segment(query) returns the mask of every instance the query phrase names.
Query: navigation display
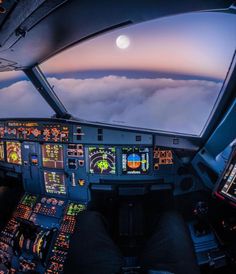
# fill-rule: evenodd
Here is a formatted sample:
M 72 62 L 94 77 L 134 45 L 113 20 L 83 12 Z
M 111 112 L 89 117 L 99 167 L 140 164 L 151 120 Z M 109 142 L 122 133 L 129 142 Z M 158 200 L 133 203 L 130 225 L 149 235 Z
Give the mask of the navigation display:
M 90 147 L 88 148 L 89 168 L 89 173 L 92 174 L 115 174 L 116 172 L 116 152 L 115 147 L 103 148 L 105 147 Z
M 4 142 L 0 141 L 0 161 L 4 161 L 5 160 L 4 147 Z
M 53 172 L 48 171 L 44 171 L 44 177 L 45 189 L 47 193 L 53 194 L 66 195 L 65 176 L 63 173 Z
M 149 170 L 149 148 L 140 148 L 135 147 L 131 148 L 122 148 L 122 173 L 125 174 L 147 174 Z
M 6 142 L 7 157 L 7 161 L 8 163 L 21 165 L 22 164 L 21 149 L 21 144 L 20 142 L 16 142 L 12 141 L 13 142 Z
M 43 163 L 43 167 L 49 168 L 62 169 L 64 168 L 64 154 L 63 145 L 55 144 L 43 144 L 42 147 L 42 153 Z
M 232 154 L 231 159 L 229 163 L 226 168 L 222 178 L 220 181 L 220 194 L 221 194 L 226 197 L 227 197 L 236 203 L 236 148 Z

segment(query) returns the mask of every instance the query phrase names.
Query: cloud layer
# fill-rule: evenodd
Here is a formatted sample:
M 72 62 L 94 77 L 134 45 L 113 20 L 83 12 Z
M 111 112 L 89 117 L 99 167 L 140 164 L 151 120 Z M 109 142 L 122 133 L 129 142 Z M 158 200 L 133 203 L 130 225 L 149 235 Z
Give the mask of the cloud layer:
M 185 133 L 199 134 L 208 118 L 219 93 L 222 83 L 217 83 L 212 81 L 198 80 L 193 80 L 153 79 L 131 79 L 124 77 L 110 76 L 94 79 L 63 79 L 49 78 L 50 83 L 55 86 L 55 89 L 59 97 L 65 105 L 70 113 L 77 117 L 87 120 L 134 126 L 138 127 Z M 21 81 L 6 88 L 0 89 L 0 117 L 15 116 L 25 116 L 44 117 L 50 116 L 52 112 L 39 96 L 30 83 L 26 81 Z M 8 107 L 14 103 L 14 107 Z
M 26 81 L 19 81 L 7 87 L 0 88 L 0 118 L 5 117 L 45 117 L 52 116 L 53 112 L 44 100 L 38 93 L 34 87 L 30 82 L 25 80 Z

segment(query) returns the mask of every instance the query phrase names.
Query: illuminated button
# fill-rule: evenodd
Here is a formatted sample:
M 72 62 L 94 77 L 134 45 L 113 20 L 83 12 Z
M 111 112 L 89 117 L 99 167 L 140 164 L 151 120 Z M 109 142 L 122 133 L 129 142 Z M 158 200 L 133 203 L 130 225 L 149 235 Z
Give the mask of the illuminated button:
M 85 180 L 79 179 L 79 181 L 78 181 L 80 186 L 84 186 L 85 184 Z
M 84 160 L 79 160 L 79 166 L 83 166 L 84 164 Z
M 60 200 L 59 202 L 58 200 L 58 205 L 61 206 L 64 204 L 64 201 Z
M 58 201 L 55 199 L 53 199 L 52 202 L 53 205 L 57 205 Z
M 44 197 L 41 199 L 41 203 L 45 203 L 47 199 Z

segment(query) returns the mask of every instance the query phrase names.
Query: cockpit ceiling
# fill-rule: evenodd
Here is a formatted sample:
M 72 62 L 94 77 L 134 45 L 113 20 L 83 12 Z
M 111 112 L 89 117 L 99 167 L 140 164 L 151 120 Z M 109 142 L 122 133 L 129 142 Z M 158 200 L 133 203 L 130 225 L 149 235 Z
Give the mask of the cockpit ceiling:
M 107 0 L 102 1 L 76 0 L 39 0 L 35 1 L 29 0 L 2 0 L 0 3 L 1 10 L 3 11 L 0 15 L 0 71 L 4 71 L 28 68 L 40 63 L 44 60 L 76 42 L 86 39 L 101 32 L 124 25 L 139 22 L 173 14 L 202 10 L 219 9 L 227 9 L 233 4 L 234 0 L 225 0 L 196 1 L 182 0 L 180 6 L 178 1 L 138 0 L 140 1 L 128 0 L 113 1 Z

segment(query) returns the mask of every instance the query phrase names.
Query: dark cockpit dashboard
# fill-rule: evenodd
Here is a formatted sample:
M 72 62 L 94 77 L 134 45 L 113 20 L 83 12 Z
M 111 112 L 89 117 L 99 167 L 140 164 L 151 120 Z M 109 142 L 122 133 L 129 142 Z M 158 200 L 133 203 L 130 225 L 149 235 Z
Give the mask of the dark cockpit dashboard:
M 147 194 L 162 191 L 170 191 L 175 195 L 194 192 L 203 188 L 202 182 L 188 164 L 197 150 L 197 145 L 189 138 L 182 138 L 178 137 L 99 125 L 70 120 L 56 119 L 2 119 L 0 123 L 0 172 L 1 178 L 19 178 L 19 182 L 23 182 L 24 194 L 7 224 L 0 234 L 0 270 L 6 273 L 10 270 L 19 273 L 34 271 L 38 273 L 63 273 L 69 250 L 70 240 L 76 229 L 76 216 L 82 211 L 89 207 L 93 193 L 109 193 L 110 197 L 115 192 L 119 197 L 138 196 L 143 197 Z M 235 152 L 233 152 L 228 165 L 220 178 L 219 178 L 215 195 L 235 205 Z
M 103 185 L 107 184 L 116 185 L 129 183 L 134 186 L 144 183 L 151 184 L 155 181 L 164 185 L 171 185 L 177 194 L 195 190 L 200 181 L 194 182 L 198 179 L 184 168 L 198 147 L 186 139 L 160 135 L 131 130 L 113 128 L 60 119 L 32 119 L 13 120 L 3 119 L 0 123 L 0 168 L 9 174 L 16 174 L 22 177 L 25 191 L 42 195 L 49 195 L 79 201 L 86 204 L 90 200 L 89 186 L 99 184 Z M 224 171 L 233 181 L 235 176 L 235 157 L 231 155 L 230 171 Z M 224 192 L 225 197 L 235 201 L 235 193 L 231 188 L 230 195 Z M 217 185 L 224 189 L 221 179 Z
M 24 194 L 4 229 L 0 232 L 0 270 L 7 274 L 9 270 L 13 273 L 63 273 L 70 248 L 70 240 L 75 231 L 77 216 L 80 212 L 90 207 L 94 197 L 103 197 L 105 192 L 111 198 L 115 193 L 122 203 L 123 198 L 127 203 L 127 197 L 149 197 L 153 194 L 160 193 L 167 204 L 170 196 L 164 196 L 167 192 L 175 196 L 192 193 L 204 189 L 204 185 L 194 170 L 189 165 L 198 149 L 197 141 L 190 138 L 171 135 L 145 132 L 138 130 L 117 128 L 98 124 L 87 123 L 74 120 L 54 119 L 1 119 L 0 124 L 0 174 L 1 178 L 13 180 L 18 178 L 18 182 L 23 182 Z M 233 151 L 228 163 L 217 184 L 215 195 L 235 206 L 235 151 Z M 125 207 L 123 214 L 129 214 Z M 157 195 L 153 200 L 158 203 Z
M 133 181 L 134 185 L 141 181 L 151 182 L 159 179 L 163 183 L 174 183 L 178 165 L 178 159 L 173 149 L 158 144 L 152 134 L 143 133 L 125 130 L 120 130 L 89 125 L 73 122 L 54 121 L 46 120 L 6 120 L 0 122 L 0 135 L 1 139 L 0 146 L 0 165 L 10 171 L 18 174 L 22 174 L 24 185 L 26 191 L 38 194 L 51 195 L 76 200 L 87 204 L 89 197 L 88 187 L 90 183 L 109 182 L 124 183 L 128 181 Z
M 19 178 L 23 183 L 24 194 L 17 206 L 12 217 L 0 234 L 0 258 L 2 271 L 17 270 L 18 272 L 37 271 L 37 273 L 62 273 L 69 248 L 70 238 L 74 232 L 76 223 L 76 216 L 89 205 L 92 191 L 109 192 L 117 191 L 119 196 L 138 196 L 159 190 L 173 190 L 175 194 L 189 192 L 201 187 L 201 182 L 183 167 L 183 159 L 190 157 L 193 146 L 186 150 L 177 148 L 179 139 L 171 137 L 165 141 L 172 140 L 172 147 L 164 146 L 164 137 L 160 135 L 160 139 L 155 135 L 138 131 L 107 127 L 60 119 L 5 119 L 0 121 L 0 173 L 2 178 Z

